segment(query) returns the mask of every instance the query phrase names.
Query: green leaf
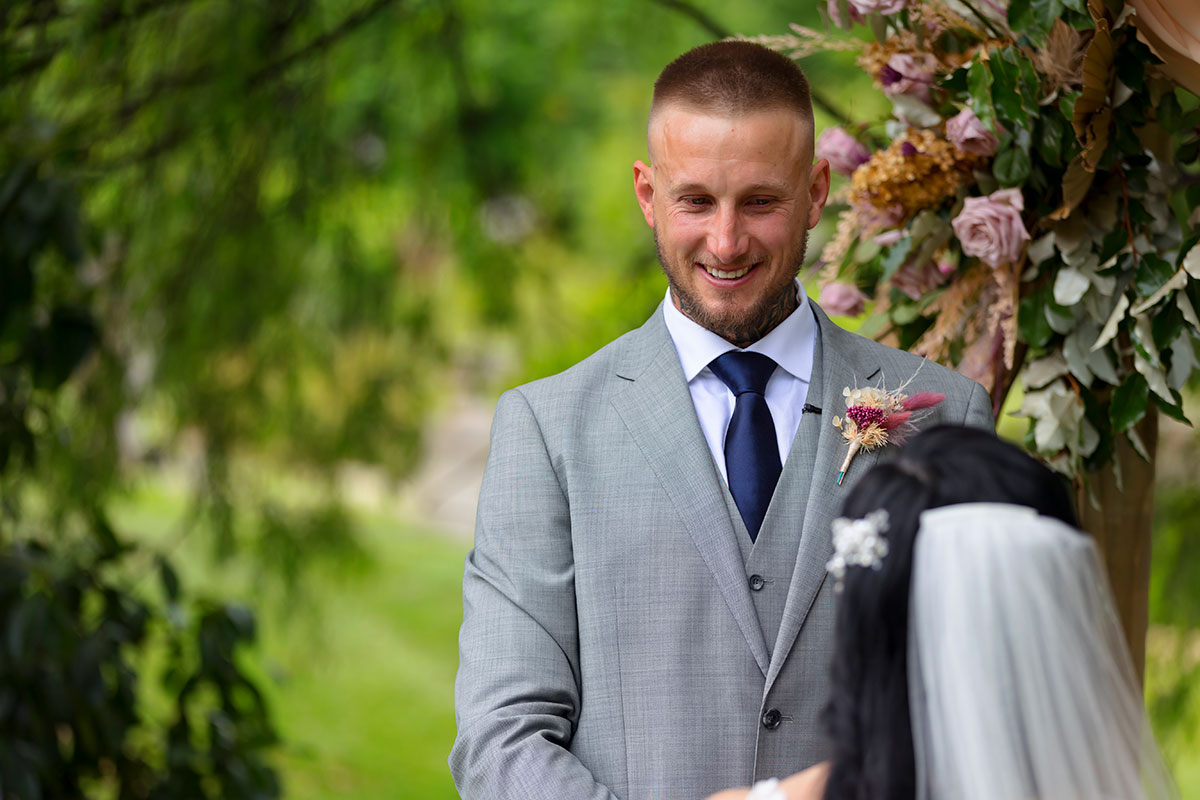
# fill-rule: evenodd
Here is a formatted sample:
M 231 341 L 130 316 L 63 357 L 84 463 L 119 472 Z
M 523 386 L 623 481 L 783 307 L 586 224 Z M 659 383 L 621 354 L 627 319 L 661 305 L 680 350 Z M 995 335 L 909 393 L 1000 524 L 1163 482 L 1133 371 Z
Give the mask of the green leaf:
M 1021 339 L 1033 347 L 1045 347 L 1054 335 L 1054 331 L 1050 326 L 1045 313 L 1045 307 L 1052 285 L 1048 282 L 1042 288 L 1031 293 L 1021 300 L 1018 311 L 1018 329 Z
M 1033 7 L 1033 13 L 1035 24 L 1039 30 L 1048 33 L 1054 22 L 1062 15 L 1063 9 L 1062 0 L 1034 0 Z
M 884 331 L 890 324 L 890 319 L 887 314 L 877 313 L 866 318 L 859 326 L 857 330 L 858 334 L 867 338 L 873 338 Z
M 991 91 L 993 77 L 991 72 L 983 61 L 978 59 L 969 67 L 967 76 L 968 88 L 972 103 L 972 109 L 978 118 L 992 131 L 996 131 L 996 114 Z
M 1029 27 L 1033 22 L 1032 0 L 1011 0 L 1008 6 L 1007 13 L 1007 20 L 1010 28 L 1014 31 L 1021 31 Z
M 868 24 L 873 34 L 878 42 L 883 43 L 887 38 L 887 28 L 885 20 L 881 14 L 872 14 L 868 16 Z
M 1179 132 L 1182 128 L 1182 110 L 1174 92 L 1169 91 L 1164 94 L 1157 108 L 1157 119 L 1163 129 L 1172 134 Z
M 1102 266 L 1111 258 L 1121 251 L 1122 248 L 1127 244 L 1129 239 L 1127 231 L 1123 228 L 1118 227 L 1105 235 L 1102 241 L 1099 257 L 1099 262 Z
M 1110 405 L 1110 418 L 1115 431 L 1122 432 L 1129 430 L 1144 418 L 1149 400 L 1149 388 L 1144 376 L 1134 372 L 1113 393 Z
M 1176 269 L 1170 262 L 1154 254 L 1148 253 L 1142 255 L 1138 268 L 1134 276 L 1135 287 L 1141 296 L 1150 296 L 1175 274 Z
M 1185 164 L 1194 162 L 1200 155 L 1200 138 L 1190 142 L 1186 142 L 1180 145 L 1176 152 L 1176 156 L 1177 162 Z
M 898 242 L 890 248 L 887 254 L 882 258 L 883 272 L 882 280 L 888 280 L 899 268 L 904 263 L 910 252 L 913 244 L 911 237 L 906 237 Z
M 1164 352 L 1174 343 L 1185 324 L 1182 312 L 1175 303 L 1171 302 L 1161 308 L 1153 317 L 1151 323 L 1151 329 L 1154 343 L 1160 352 Z
M 940 83 L 941 87 L 951 92 L 968 92 L 968 69 L 964 67 L 959 67 Z
M 992 96 L 999 116 L 1013 126 L 1023 129 L 1030 128 L 1030 118 L 1021 98 L 1021 72 L 1018 59 L 1025 60 L 1011 47 L 1000 51 L 989 61 L 993 75 Z
M 1184 194 L 1185 200 L 1189 208 L 1194 208 L 1200 205 L 1200 184 L 1192 184 L 1187 187 Z
M 890 314 L 892 320 L 895 324 L 900 326 L 907 325 L 915 321 L 920 315 L 918 307 L 912 304 L 900 304 L 892 307 Z
M 180 582 L 177 574 L 174 569 L 166 558 L 159 556 L 157 559 L 160 579 L 166 598 L 173 603 L 179 599 L 180 593 Z
M 1062 146 L 1066 125 L 1065 120 L 1056 113 L 1048 112 L 1039 118 L 1038 123 L 1039 129 L 1035 141 L 1035 148 L 1042 161 L 1053 167 L 1060 167 L 1063 163 L 1063 153 Z
M 1004 187 L 1009 188 L 1022 185 L 1030 175 L 1032 164 L 1030 156 L 1018 147 L 1010 147 L 997 155 L 993 163 L 993 174 L 998 182 Z
M 1192 236 L 1185 240 L 1179 249 L 1175 265 L 1177 269 L 1183 266 L 1183 263 L 1188 254 L 1200 241 L 1200 236 Z
M 1182 408 L 1182 399 L 1177 391 L 1172 390 L 1172 395 L 1175 399 L 1175 403 L 1168 403 L 1156 394 L 1154 396 L 1154 400 L 1157 407 L 1164 413 L 1176 420 L 1191 426 L 1190 420 L 1186 417 Z
M 1144 90 L 1144 77 L 1146 62 L 1134 48 L 1126 46 L 1117 50 L 1114 61 L 1115 68 L 1118 79 L 1133 91 L 1138 92 Z

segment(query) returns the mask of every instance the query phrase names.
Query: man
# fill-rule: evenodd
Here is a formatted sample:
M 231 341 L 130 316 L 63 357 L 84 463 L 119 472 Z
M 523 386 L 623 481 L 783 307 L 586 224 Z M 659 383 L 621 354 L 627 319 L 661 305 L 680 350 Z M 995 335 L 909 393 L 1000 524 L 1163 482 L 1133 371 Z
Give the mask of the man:
M 843 387 L 897 385 L 915 375 L 910 390 L 946 394 L 930 420 L 991 426 L 990 401 L 980 386 L 947 370 L 840 330 L 807 299 L 796 280 L 809 230 L 817 224 L 829 190 L 829 164 L 813 161 L 813 120 L 806 79 L 793 62 L 756 44 L 726 41 L 696 48 L 669 65 L 656 82 L 647 138 L 651 163 L 634 164 L 635 193 L 658 246 L 669 298 L 644 325 L 561 374 L 512 390 L 499 401 L 478 512 L 475 548 L 467 559 L 456 700 L 458 735 L 449 764 L 463 796 L 526 798 L 696 797 L 766 776 L 792 774 L 828 755 L 817 723 L 827 692 L 834 596 L 824 568 L 831 554 L 830 525 L 851 482 L 886 452 L 859 454 L 840 486 L 836 479 L 847 445 L 831 419 L 844 411 Z

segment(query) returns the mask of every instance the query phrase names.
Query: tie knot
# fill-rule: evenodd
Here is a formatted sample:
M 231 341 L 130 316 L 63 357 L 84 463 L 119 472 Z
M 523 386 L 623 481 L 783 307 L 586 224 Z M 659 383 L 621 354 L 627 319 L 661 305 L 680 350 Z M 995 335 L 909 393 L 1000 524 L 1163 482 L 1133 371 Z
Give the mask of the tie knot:
M 709 365 L 710 369 L 722 380 L 735 396 L 748 392 L 763 394 L 767 384 L 777 365 L 770 357 L 759 353 L 749 352 L 730 351 L 714 359 Z

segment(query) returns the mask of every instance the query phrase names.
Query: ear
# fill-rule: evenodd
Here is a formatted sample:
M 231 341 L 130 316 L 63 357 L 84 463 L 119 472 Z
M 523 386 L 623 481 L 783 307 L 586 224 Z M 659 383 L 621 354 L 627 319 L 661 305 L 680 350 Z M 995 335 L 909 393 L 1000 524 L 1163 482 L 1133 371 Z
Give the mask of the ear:
M 808 217 L 808 228 L 812 230 L 818 223 L 823 209 L 828 199 L 830 184 L 830 167 L 827 159 L 820 159 L 812 167 L 810 173 L 810 201 Z
M 647 225 L 653 228 L 654 224 L 653 196 L 654 192 L 652 167 L 641 160 L 635 162 L 633 166 L 635 194 Z

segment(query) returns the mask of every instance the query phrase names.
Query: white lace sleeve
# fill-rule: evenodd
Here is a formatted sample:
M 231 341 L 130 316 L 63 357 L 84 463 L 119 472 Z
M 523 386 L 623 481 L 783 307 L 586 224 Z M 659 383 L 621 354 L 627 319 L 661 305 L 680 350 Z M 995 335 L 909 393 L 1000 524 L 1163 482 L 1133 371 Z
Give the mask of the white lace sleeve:
M 780 787 L 780 782 L 778 778 L 765 779 L 754 784 L 745 800 L 786 800 L 786 795 Z

